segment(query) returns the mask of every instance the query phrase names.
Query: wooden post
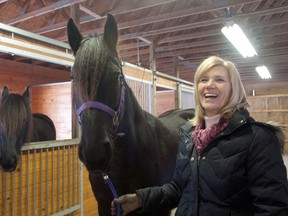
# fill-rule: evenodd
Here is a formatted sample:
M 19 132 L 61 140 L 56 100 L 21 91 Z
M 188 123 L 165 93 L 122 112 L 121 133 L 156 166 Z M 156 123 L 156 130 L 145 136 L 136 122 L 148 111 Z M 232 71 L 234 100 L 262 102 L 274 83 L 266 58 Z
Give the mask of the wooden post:
M 179 89 L 179 85 L 180 85 L 178 81 L 176 84 L 175 101 L 175 108 L 181 108 L 181 90 Z M 178 80 L 179 78 L 179 71 L 178 66 L 179 62 L 179 58 L 178 56 L 174 56 L 173 59 L 173 63 L 174 75 Z
M 80 31 L 80 13 L 79 4 L 77 3 L 72 5 L 71 4 L 70 12 L 70 16 L 74 21 L 75 24 Z
M 154 115 L 156 115 L 156 88 L 157 78 L 155 73 L 156 69 L 156 65 L 155 48 L 155 44 L 154 42 L 149 45 L 150 51 L 150 69 L 152 72 L 152 84 L 151 91 L 151 113 Z
M 79 138 L 81 135 L 81 131 L 78 120 L 78 115 L 77 117 L 75 112 L 74 105 L 74 104 L 72 104 L 72 138 Z M 72 5 L 71 4 L 70 12 L 70 16 L 74 21 L 75 24 L 79 30 L 80 32 L 80 13 L 79 4 L 77 3 Z M 72 88 L 72 84 L 73 80 L 71 83 L 71 88 Z M 70 100 L 73 102 L 73 99 Z M 73 94 L 74 93 L 70 94 L 73 95 Z M 71 90 L 72 93 L 72 89 Z

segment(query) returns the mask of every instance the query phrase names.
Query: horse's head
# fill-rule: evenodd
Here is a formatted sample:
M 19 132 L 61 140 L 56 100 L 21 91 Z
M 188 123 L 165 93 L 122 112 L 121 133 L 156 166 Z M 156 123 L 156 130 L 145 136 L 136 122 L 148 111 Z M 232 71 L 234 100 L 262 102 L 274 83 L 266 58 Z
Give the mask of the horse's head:
M 23 144 L 30 138 L 31 126 L 32 118 L 31 111 L 29 103 L 29 88 L 26 88 L 25 92 L 21 95 L 17 94 L 10 94 L 8 88 L 4 86 L 2 93 L 0 108 L 0 162 L 2 167 L 4 171 L 14 171 L 17 165 L 17 157 Z
M 80 160 L 84 163 L 90 172 L 99 172 L 108 170 L 113 153 L 113 142 L 118 125 L 123 114 L 125 90 L 121 63 L 118 56 L 116 47 L 118 38 L 118 32 L 116 20 L 112 15 L 108 15 L 105 25 L 103 35 L 90 35 L 84 39 L 71 18 L 67 25 L 68 37 L 69 43 L 75 56 L 75 61 L 72 70 L 72 78 L 73 100 L 77 110 L 82 131 L 81 139 L 78 152 Z

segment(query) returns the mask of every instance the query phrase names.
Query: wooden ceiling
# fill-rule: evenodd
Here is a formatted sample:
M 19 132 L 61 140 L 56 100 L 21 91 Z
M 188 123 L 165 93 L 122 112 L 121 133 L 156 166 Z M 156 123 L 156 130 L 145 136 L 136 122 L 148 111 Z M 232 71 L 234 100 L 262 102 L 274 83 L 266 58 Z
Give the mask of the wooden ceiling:
M 118 46 L 121 58 L 127 62 L 147 68 L 151 68 L 152 57 L 155 57 L 157 71 L 174 76 L 177 66 L 180 78 L 192 82 L 195 70 L 201 61 L 211 55 L 217 55 L 227 58 L 236 63 L 243 81 L 247 83 L 265 83 L 284 81 L 288 81 L 288 0 L 8 0 L 0 0 L 0 22 L 15 27 L 51 38 L 66 42 L 66 25 L 70 15 L 79 19 L 81 31 L 84 35 L 97 32 L 103 32 L 103 25 L 106 19 L 106 14 L 111 13 L 117 18 L 120 38 Z M 232 21 L 240 25 L 255 48 L 258 56 L 251 58 L 243 58 L 223 35 L 221 29 L 227 21 Z M 61 67 L 56 65 L 16 56 L 11 57 L 2 52 L 0 57 L 20 61 L 52 67 Z M 267 66 L 272 76 L 271 80 L 261 80 L 254 67 L 263 64 Z M 231 11 L 231 16 L 227 17 L 227 8 Z

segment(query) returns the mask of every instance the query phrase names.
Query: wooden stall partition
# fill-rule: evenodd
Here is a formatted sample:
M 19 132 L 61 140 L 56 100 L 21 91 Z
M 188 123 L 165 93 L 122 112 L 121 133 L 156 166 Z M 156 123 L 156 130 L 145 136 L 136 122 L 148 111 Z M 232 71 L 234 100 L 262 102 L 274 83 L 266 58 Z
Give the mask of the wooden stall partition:
M 251 106 L 251 115 L 257 120 L 265 122 L 272 121 L 277 123 L 284 128 L 285 132 L 285 137 L 286 135 L 285 142 L 284 152 L 287 156 L 288 152 L 288 94 L 279 94 L 277 95 L 272 95 L 248 97 L 248 100 Z
M 176 100 L 175 102 L 176 94 L 177 84 L 181 83 L 181 81 L 177 81 L 168 77 L 161 77 L 161 73 L 157 72 L 155 76 L 155 82 L 152 82 L 153 75 L 151 70 L 136 66 L 132 64 L 125 62 L 123 69 L 124 73 L 129 80 L 128 84 L 132 83 L 131 87 L 139 102 L 143 109 L 151 113 L 152 110 L 156 110 L 155 115 L 157 116 L 162 113 L 168 110 L 176 108 Z M 157 89 L 156 96 L 157 97 L 153 97 L 152 83 L 156 84 L 157 88 L 162 89 L 162 91 Z M 153 106 L 152 100 L 156 99 L 155 100 L 155 107 L 150 107 Z M 141 99 L 143 93 L 144 95 L 144 103 Z M 191 90 L 192 94 L 194 90 L 190 87 L 189 88 L 189 92 Z M 145 88 L 144 92 L 142 90 Z
M 49 215 L 80 215 L 83 204 L 81 197 L 82 166 L 78 160 L 77 147 L 78 139 L 72 140 L 48 142 L 37 142 L 25 144 L 22 149 L 19 163 L 15 172 L 4 173 L 0 169 L 0 215 L 7 216 L 12 216 Z
M 72 139 L 72 111 L 71 82 L 64 82 L 62 83 L 57 83 L 42 85 L 38 85 L 32 86 L 31 95 L 32 93 L 32 113 L 42 113 L 47 115 L 51 118 L 54 123 L 56 128 L 56 132 L 57 140 L 66 139 Z
M 57 135 L 57 140 L 68 139 L 72 138 L 72 115 L 74 115 L 72 108 L 71 86 L 71 82 L 66 82 L 62 83 L 57 83 L 53 84 L 41 85 L 32 86 L 32 108 L 33 112 L 40 112 L 48 115 L 53 121 L 56 127 Z M 88 173 L 85 167 L 83 165 L 83 189 L 82 194 L 84 202 L 83 203 L 83 212 L 85 216 L 93 216 L 97 215 L 98 211 L 98 207 L 96 199 L 94 197 L 90 184 L 89 180 Z

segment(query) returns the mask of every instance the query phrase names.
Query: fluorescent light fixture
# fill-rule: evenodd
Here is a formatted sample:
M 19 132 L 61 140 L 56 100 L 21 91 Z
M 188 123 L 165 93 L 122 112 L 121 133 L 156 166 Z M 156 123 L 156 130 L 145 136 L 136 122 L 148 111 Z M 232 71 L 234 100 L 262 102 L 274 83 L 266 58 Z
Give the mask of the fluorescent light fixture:
M 264 65 L 260 66 L 258 66 L 257 65 L 256 70 L 262 79 L 270 79 L 271 77 L 271 76 L 266 66 Z
M 243 32 L 239 26 L 239 25 L 232 23 L 227 23 L 221 30 L 222 32 L 226 37 L 241 54 L 244 58 L 248 57 L 252 57 L 256 55 L 258 55 L 257 54 L 254 48 L 251 44 L 248 39 Z

